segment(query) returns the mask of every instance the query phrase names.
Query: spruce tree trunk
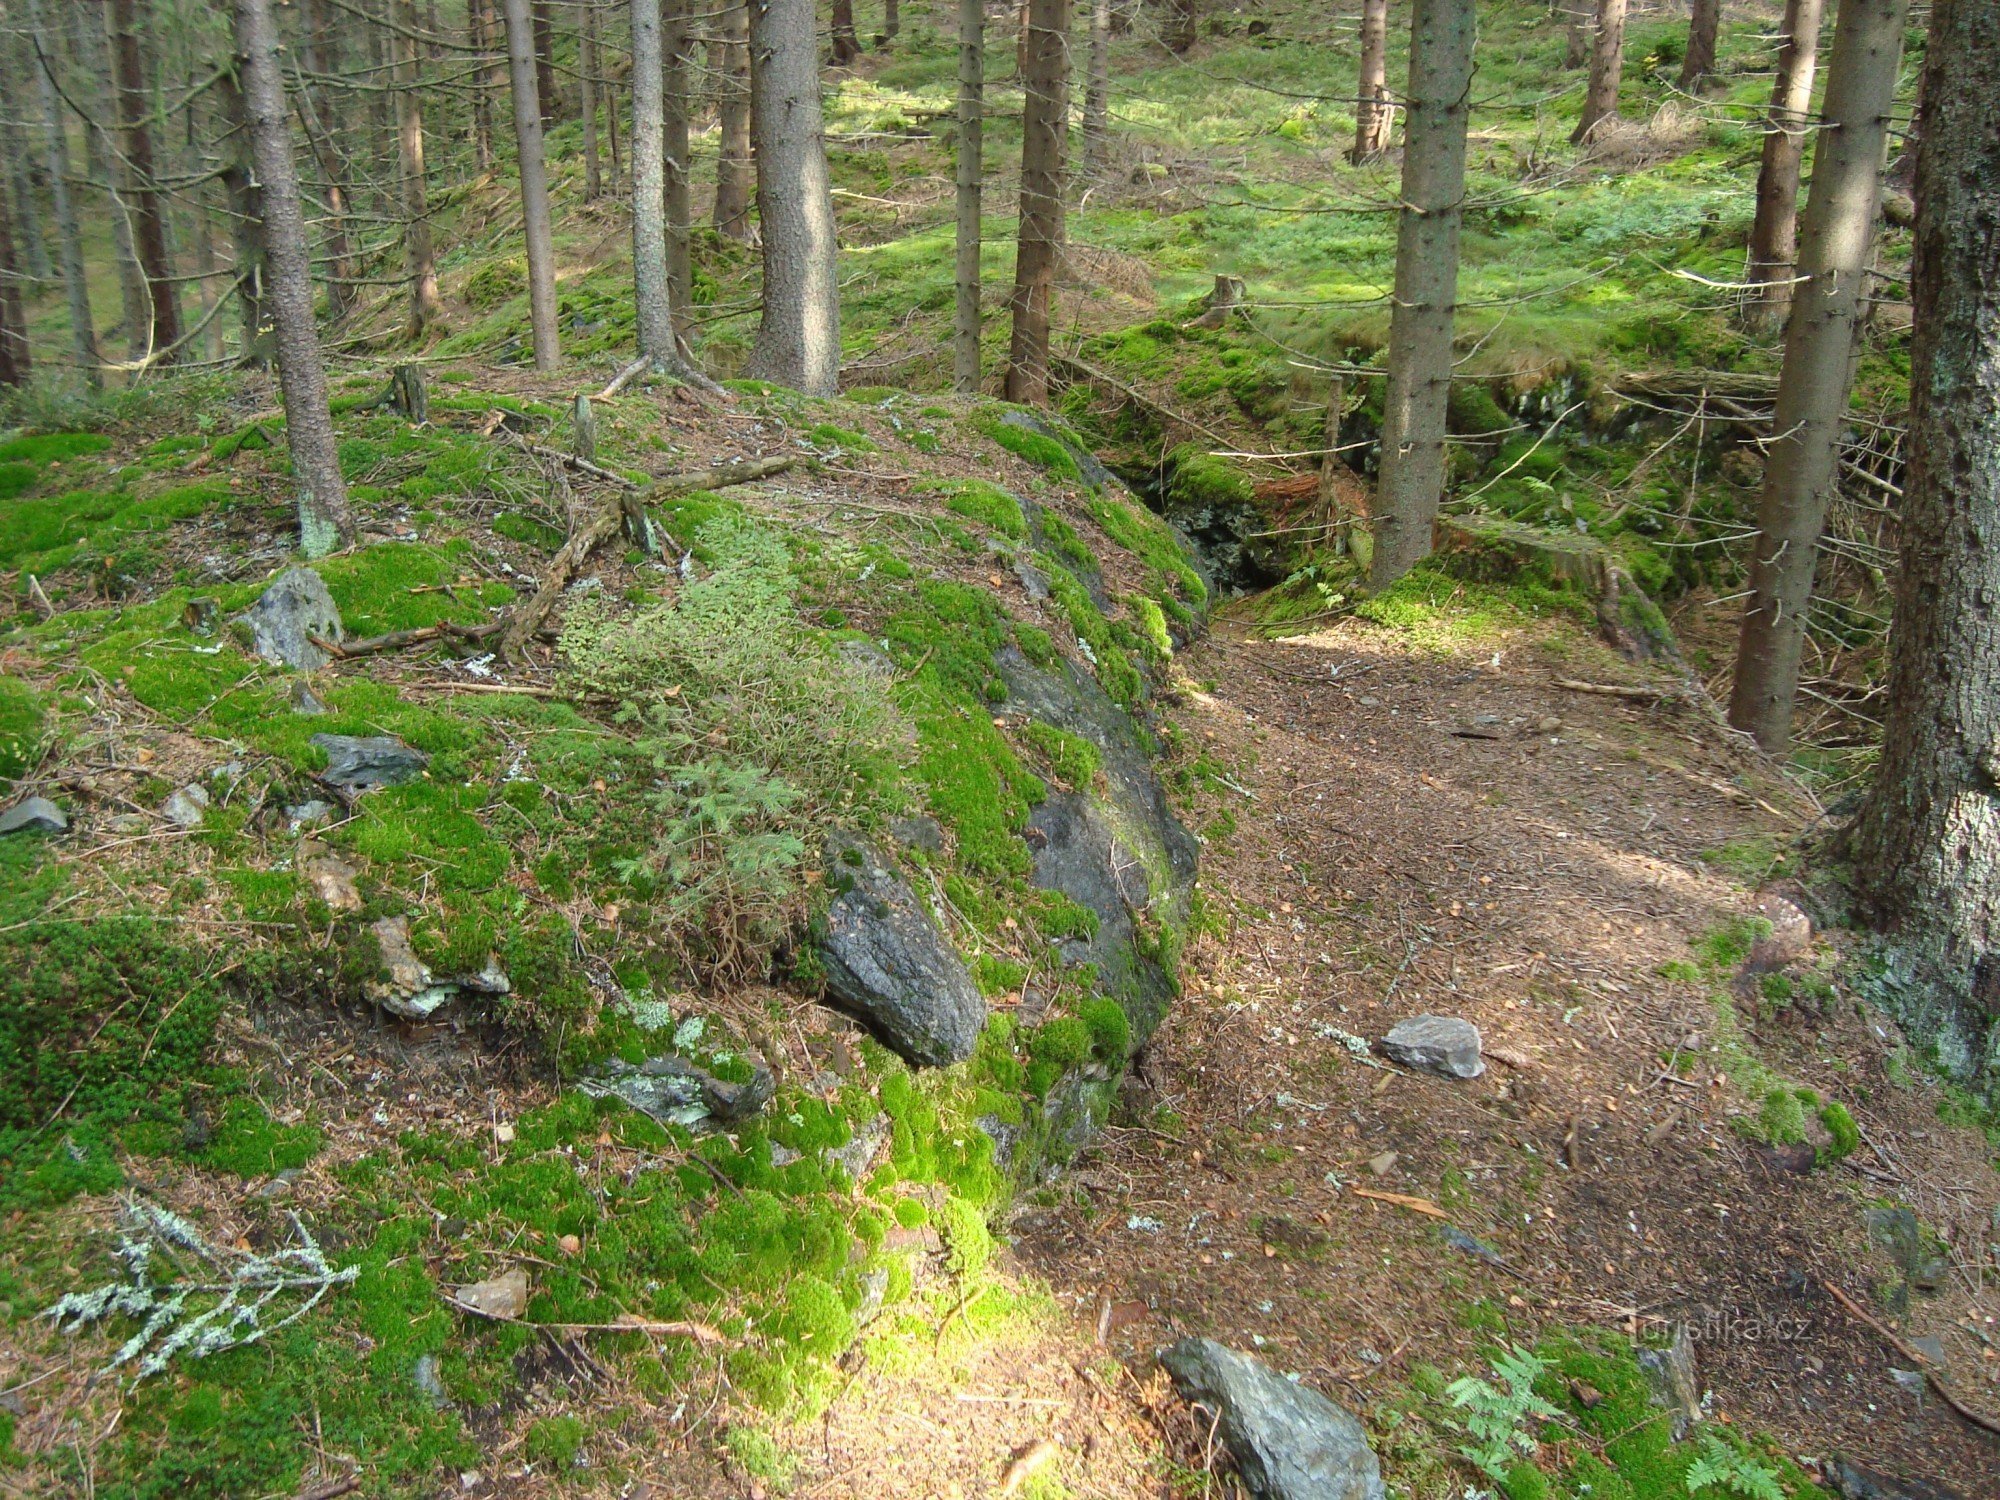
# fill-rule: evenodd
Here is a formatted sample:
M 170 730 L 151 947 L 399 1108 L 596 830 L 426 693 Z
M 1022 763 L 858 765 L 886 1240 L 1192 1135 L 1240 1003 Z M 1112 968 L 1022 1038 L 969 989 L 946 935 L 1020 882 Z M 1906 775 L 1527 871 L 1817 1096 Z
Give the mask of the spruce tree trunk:
M 47 140 L 47 156 L 53 208 L 57 225 L 72 344 L 79 368 L 92 389 L 101 385 L 100 362 L 79 224 L 69 187 L 70 162 L 65 117 L 52 73 L 54 35 L 47 27 L 41 0 L 30 0 L 29 19 L 37 40 L 33 66 Z
M 725 0 L 719 10 L 716 57 L 719 140 L 713 222 L 718 235 L 747 244 L 754 239 L 750 214 L 754 177 L 750 135 L 751 109 L 748 43 L 748 14 L 746 0 Z
M 490 172 L 494 165 L 493 130 L 493 99 L 497 89 L 497 69 L 483 61 L 475 65 L 473 76 L 473 128 L 476 164 L 481 173 Z M 468 0 L 468 21 L 471 43 L 482 54 L 492 54 L 496 41 L 495 19 L 491 0 Z
M 1020 210 L 1009 361 L 1005 379 L 1006 399 L 1023 404 L 1046 405 L 1048 391 L 1049 329 L 1054 282 L 1061 249 L 1063 168 L 1068 122 L 1067 0 L 1028 0 L 1028 65 L 1023 75 L 1024 99 Z
M 262 197 L 257 181 L 247 109 L 236 74 L 231 71 L 217 81 L 218 97 L 230 131 L 222 179 L 228 203 L 234 260 L 235 291 L 239 309 L 239 362 L 259 369 L 270 363 L 264 335 L 263 291 L 266 273 Z
M 1598 0 L 1592 43 L 1589 78 L 1584 109 L 1571 138 L 1574 144 L 1586 143 L 1607 119 L 1615 118 L 1621 85 L 1627 0 Z
M 559 87 L 553 59 L 554 35 L 549 0 L 532 0 L 531 13 L 535 78 L 540 119 L 545 128 L 560 117 Z
M 19 386 L 27 383 L 32 369 L 25 314 L 21 292 L 22 280 L 11 213 L 12 184 L 0 173 L 0 386 Z
M 1162 39 L 1170 50 L 1177 55 L 1183 54 L 1193 46 L 1197 38 L 1197 0 L 1165 0 L 1165 13 L 1162 19 Z
M 7 118 L 0 112 L 0 135 L 4 135 L 4 150 L 0 150 L 13 180 L 17 218 L 16 233 L 26 276 L 32 281 L 43 281 L 52 277 L 54 269 L 48 253 L 47 238 L 40 214 L 38 173 L 26 134 L 19 120 Z M 18 57 L 14 48 L 9 47 L 0 55 L 11 74 L 18 76 Z
M 955 274 L 956 294 L 953 345 L 954 390 L 975 395 L 981 384 L 981 292 L 984 48 L 984 0 L 958 0 L 959 63 L 957 109 Z
M 1429 553 L 1446 475 L 1446 431 L 1469 106 L 1476 27 L 1474 0 L 1416 0 L 1413 15 L 1397 258 L 1391 318 L 1371 584 L 1379 592 Z
M 1105 166 L 1108 144 L 1108 83 L 1111 0 L 1092 0 L 1089 39 L 1089 54 L 1082 122 L 1086 170 L 1093 174 L 1101 172 Z
M 585 201 L 595 201 L 602 195 L 603 189 L 598 134 L 598 21 L 596 0 L 581 0 L 582 19 L 580 41 L 580 98 L 584 141 Z
M 397 16 L 401 28 L 395 40 L 398 62 L 399 157 L 402 185 L 406 269 L 410 283 L 410 304 L 404 336 L 414 339 L 442 312 L 428 206 L 423 115 L 414 0 L 401 0 Z
M 325 85 L 312 84 L 299 102 L 303 118 L 309 115 L 307 139 L 324 180 L 326 265 L 323 271 L 329 307 L 336 321 L 352 309 L 358 273 L 349 230 L 350 211 L 347 181 L 353 165 L 341 143 L 342 123 L 330 106 Z M 341 71 L 340 35 L 327 0 L 308 0 L 304 17 L 304 54 L 307 70 L 325 78 Z
M 1387 0 L 1363 0 L 1360 29 L 1360 47 L 1356 102 L 1356 135 L 1349 160 L 1359 165 L 1381 154 L 1389 145 L 1393 110 L 1387 85 L 1386 64 Z
M 1682 90 L 1691 92 L 1699 89 L 1702 83 L 1716 71 L 1716 55 L 1721 9 L 1720 0 L 1694 0 L 1687 41 L 1678 82 Z
M 1993 544 L 2000 531 L 2000 217 L 1993 212 L 2000 175 L 2000 12 L 1987 0 L 1934 0 L 1925 69 L 1916 195 L 1908 466 L 1900 518 L 1899 578 L 1891 630 L 1886 733 L 1872 786 L 1851 839 L 1855 876 L 1867 915 L 1892 941 L 1887 988 L 1900 992 L 1902 1019 L 1954 1071 L 1974 1079 L 1991 1099 L 2000 1083 L 2000 698 L 2000 549 Z
M 1759 530 L 1740 635 L 1729 721 L 1776 754 L 1789 740 L 1806 620 L 1824 517 L 1836 482 L 1839 444 L 1848 415 L 1855 338 L 1873 249 L 1890 115 L 1894 102 L 1908 0 L 1841 0 L 1799 252 L 1800 284 L 1791 307 L 1758 518 Z
M 1760 289 L 1746 294 L 1742 312 L 1747 326 L 1768 331 L 1783 323 L 1791 303 L 1799 193 L 1822 16 L 1822 0 L 1787 0 L 1773 98 L 1767 117 L 1745 281 Z
M 151 19 L 141 15 L 142 0 L 110 0 L 113 28 L 113 51 L 124 153 L 132 173 L 131 204 L 135 252 L 146 282 L 149 311 L 146 357 L 154 363 L 172 363 L 181 334 L 178 287 L 168 249 L 165 207 L 157 185 L 149 116 L 152 108 L 147 70 L 141 46 L 141 27 Z
M 630 0 L 633 117 L 630 141 L 632 176 L 635 303 L 639 352 L 657 368 L 671 368 L 677 352 L 669 278 L 665 206 L 664 89 L 661 0 Z
M 291 150 L 288 113 L 278 52 L 279 38 L 268 0 L 235 0 L 234 13 L 238 60 L 256 170 L 261 189 L 269 272 L 267 300 L 274 322 L 288 446 L 298 498 L 301 549 L 307 557 L 321 556 L 355 542 L 356 526 L 339 466 L 324 371 L 313 319 L 313 288 L 299 186 Z
M 691 327 L 692 303 L 690 142 L 689 54 L 693 40 L 689 0 L 663 0 L 661 23 L 661 56 L 663 104 L 664 203 L 669 301 L 677 339 L 684 340 Z
M 503 0 L 509 54 L 512 101 L 524 211 L 534 365 L 539 372 L 555 370 L 560 358 L 555 295 L 552 238 L 542 127 L 542 106 L 537 93 L 537 61 L 528 0 Z
M 110 129 L 116 115 L 116 94 L 104 24 L 109 17 L 78 8 L 71 13 L 76 24 L 73 40 L 90 82 L 85 105 L 94 107 L 84 120 L 86 159 L 92 176 L 105 192 L 121 297 L 121 323 L 127 360 L 143 357 L 150 331 L 150 307 L 131 232 L 129 179 Z
M 900 34 L 900 0 L 884 0 L 884 12 L 883 29 L 880 35 L 880 43 L 886 46 Z
M 837 393 L 840 349 L 836 231 L 825 148 L 813 0 L 750 0 L 750 44 L 758 208 L 764 273 L 761 318 L 746 372 L 818 397 Z
M 847 67 L 858 55 L 860 50 L 857 35 L 852 0 L 832 0 L 830 31 L 831 35 L 830 62 L 835 67 Z

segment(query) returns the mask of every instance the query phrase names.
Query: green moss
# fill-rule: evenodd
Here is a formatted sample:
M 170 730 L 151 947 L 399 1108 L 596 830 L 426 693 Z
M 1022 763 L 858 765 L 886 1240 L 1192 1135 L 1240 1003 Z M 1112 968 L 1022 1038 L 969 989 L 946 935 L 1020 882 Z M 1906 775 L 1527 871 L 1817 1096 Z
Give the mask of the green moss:
M 539 1419 L 529 1426 L 523 1440 L 523 1450 L 531 1461 L 561 1472 L 575 1468 L 589 1434 L 589 1428 L 582 1419 L 568 1415 L 554 1415 Z
M 1254 504 L 1254 489 L 1247 476 L 1228 461 L 1211 455 L 1199 444 L 1185 443 L 1172 450 L 1167 459 L 1169 474 L 1166 491 L 1170 506 L 1191 508 L 1248 506 Z
M 40 754 L 44 720 L 40 695 L 26 682 L 16 677 L 0 677 L 0 789 L 16 780 L 34 765 Z
M 1818 1110 L 1818 1118 L 1831 1137 L 1830 1144 L 1819 1153 L 1823 1162 L 1839 1161 L 1860 1147 L 1860 1135 L 1858 1127 L 1846 1107 L 1837 1101 L 1829 1101 Z
M 1000 420 L 996 414 L 979 418 L 975 423 L 977 429 L 1005 450 L 1043 470 L 1056 479 L 1081 484 L 1082 475 L 1073 456 L 1062 442 L 1030 429 Z
M 824 421 L 811 427 L 806 434 L 807 441 L 817 448 L 868 454 L 879 452 L 879 445 L 863 434 Z
M 319 1129 L 309 1123 L 283 1125 L 273 1120 L 259 1102 L 245 1095 L 231 1099 L 213 1126 L 207 1145 L 190 1154 L 203 1165 L 248 1179 L 304 1166 L 319 1150 L 321 1139 Z
M 1078 1017 L 1089 1030 L 1092 1050 L 1100 1058 L 1122 1066 L 1130 1051 L 1130 1024 L 1123 1007 L 1114 999 L 1100 996 L 1084 1001 L 1078 1008 Z
M 1754 944 L 1771 933 L 1771 925 L 1765 918 L 1736 916 L 1730 918 L 1702 938 L 1695 946 L 1697 957 L 1705 972 L 1713 978 L 1736 971 L 1746 961 Z
M 484 262 L 467 275 L 460 289 L 460 296 L 473 307 L 484 310 L 493 308 L 525 293 L 528 287 L 526 262 L 518 257 L 502 257 Z
M 1028 525 L 1018 500 L 1004 489 L 982 481 L 972 480 L 955 485 L 945 502 L 949 510 L 973 520 L 987 529 L 1013 540 L 1022 540 L 1028 535 Z
M 1152 512 L 1137 508 L 1114 496 L 1099 495 L 1091 499 L 1091 515 L 1110 538 L 1145 563 L 1156 598 L 1175 595 L 1198 608 L 1208 601 L 1208 589 L 1170 526 Z
M 1791 1145 L 1805 1141 L 1805 1115 L 1802 1103 L 1794 1089 L 1775 1087 L 1766 1092 L 1758 1117 L 1759 1130 L 1764 1139 L 1775 1145 Z
M 1025 728 L 1022 735 L 1042 757 L 1057 781 L 1073 789 L 1087 789 L 1092 785 L 1101 766 L 1101 752 L 1097 746 L 1084 738 L 1049 724 L 1034 721 Z
M 994 1242 L 983 1213 L 977 1205 L 954 1194 L 946 1196 L 941 1208 L 939 1230 L 947 1251 L 947 1267 L 960 1278 L 976 1276 L 986 1268 L 992 1258 Z

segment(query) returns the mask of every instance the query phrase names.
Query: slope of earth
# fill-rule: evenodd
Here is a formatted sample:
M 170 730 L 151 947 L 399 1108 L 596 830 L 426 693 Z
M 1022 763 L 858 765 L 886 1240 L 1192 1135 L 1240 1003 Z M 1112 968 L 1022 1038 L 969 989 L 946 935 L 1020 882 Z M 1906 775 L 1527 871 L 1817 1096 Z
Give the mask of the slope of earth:
M 2000 1412 L 1995 1246 L 2000 1181 L 1979 1131 L 1953 1127 L 1954 1100 L 1914 1074 L 1908 1049 L 1839 982 L 1826 941 L 1774 969 L 1738 975 L 1763 928 L 1745 884 L 1771 877 L 1814 814 L 1798 791 L 1731 744 L 1662 678 L 1655 703 L 1563 689 L 1557 679 L 1646 683 L 1562 617 L 1535 619 L 1489 591 L 1431 577 L 1403 590 L 1399 609 L 1281 642 L 1226 625 L 1178 661 L 1187 694 L 1177 716 L 1208 838 L 1203 877 L 1219 921 L 1191 950 L 1187 994 L 1126 1083 L 1127 1109 L 1100 1155 L 1013 1218 L 1023 1257 L 1133 1359 L 1187 1332 L 1246 1347 L 1371 1415 L 1390 1475 L 1415 1495 L 1458 1494 L 1467 1471 L 1449 1458 L 1464 1440 L 1442 1386 L 1513 1343 L 1559 1358 L 1579 1336 L 1620 1352 L 1689 1328 L 1707 1415 L 1797 1461 L 1801 1479 L 1833 1453 L 1992 1496 L 1996 1441 L 1959 1421 L 1826 1291 L 1830 1283 L 1937 1355 L 1971 1405 Z M 1488 1051 L 1485 1075 L 1467 1082 L 1388 1066 L 1364 1044 L 1423 1012 L 1475 1021 Z M 1539 1386 L 1564 1412 L 1543 1434 L 1542 1462 L 1560 1493 L 1591 1493 L 1579 1455 L 1619 1455 L 1561 1371 Z M 1851 1111 L 1859 1136 L 1833 1143 L 1796 1104 L 1800 1086 Z M 1608 1493 L 1682 1494 L 1685 1461 L 1657 1473 L 1635 1459 Z M 1925 1246 L 1913 1259 L 1886 1216 L 1912 1208 Z M 1801 1113 L 1820 1150 L 1793 1148 Z M 1641 1417 L 1662 1444 L 1666 1414 Z M 1517 1474 L 1509 1494 L 1543 1493 Z

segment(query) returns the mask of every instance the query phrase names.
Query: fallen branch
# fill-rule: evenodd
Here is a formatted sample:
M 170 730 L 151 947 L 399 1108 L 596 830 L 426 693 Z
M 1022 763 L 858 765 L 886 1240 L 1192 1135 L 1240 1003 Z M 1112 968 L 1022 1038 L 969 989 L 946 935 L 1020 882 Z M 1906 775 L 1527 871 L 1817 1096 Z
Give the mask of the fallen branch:
M 333 657 L 347 659 L 404 649 L 448 636 L 468 640 L 482 640 L 499 632 L 505 624 L 505 620 L 495 620 L 471 626 L 445 622 L 436 625 L 389 632 L 376 636 L 337 642 L 318 635 L 308 635 L 310 641 Z
M 1838 1287 L 1824 1277 L 1816 1277 L 1820 1285 L 1849 1313 L 1874 1331 L 1923 1373 L 1931 1386 L 1952 1410 L 1969 1423 L 1993 1434 L 2000 1435 L 2000 1421 L 1969 1408 L 1960 1401 L 1928 1358 L 1873 1317 Z
M 1639 701 L 1658 701 L 1682 696 L 1679 688 L 1673 687 L 1658 687 L 1597 683 L 1565 678 L 1555 678 L 1554 685 L 1569 691 Z
M 1356 1196 L 1372 1200 L 1386 1202 L 1428 1216 L 1448 1221 L 1449 1215 L 1428 1199 L 1398 1193 L 1373 1189 L 1351 1184 L 1347 1190 Z
M 657 1321 L 644 1319 L 632 1314 L 623 1314 L 611 1323 L 537 1322 L 479 1308 L 441 1291 L 439 1295 L 449 1305 L 462 1312 L 485 1320 L 566 1334 L 585 1333 L 639 1333 L 665 1337 L 687 1337 L 703 1344 L 719 1344 L 727 1342 L 723 1334 L 712 1326 L 693 1321 Z
M 583 457 L 563 450 L 526 442 L 527 450 L 535 455 L 564 465 L 595 478 L 618 485 L 632 491 L 644 490 L 647 486 Z

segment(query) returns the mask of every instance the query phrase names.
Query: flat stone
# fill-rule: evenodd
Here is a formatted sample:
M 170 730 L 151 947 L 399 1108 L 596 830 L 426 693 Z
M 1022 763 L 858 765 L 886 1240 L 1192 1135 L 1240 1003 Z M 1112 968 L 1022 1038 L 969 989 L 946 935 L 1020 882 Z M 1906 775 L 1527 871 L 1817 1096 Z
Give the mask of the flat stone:
M 516 1268 L 488 1280 L 456 1287 L 454 1295 L 457 1301 L 469 1308 L 493 1317 L 518 1319 L 525 1314 L 529 1295 L 528 1277 L 524 1270 Z
M 190 783 L 174 792 L 160 807 L 161 815 L 176 826 L 185 829 L 192 829 L 200 826 L 211 803 L 209 793 L 198 784 Z
M 391 736 L 363 737 L 315 733 L 310 742 L 328 755 L 328 766 L 318 777 L 325 784 L 352 791 L 362 791 L 420 780 L 428 764 L 428 756 Z
M 936 819 L 926 814 L 896 819 L 890 823 L 889 833 L 900 847 L 920 849 L 930 853 L 941 853 L 944 848 L 944 838 L 941 826 Z
M 407 1020 L 425 1020 L 456 993 L 456 986 L 437 983 L 428 967 L 416 956 L 410 943 L 407 916 L 380 918 L 370 926 L 380 951 L 382 966 L 379 977 L 365 982 L 363 988 L 368 998 L 391 1014 Z
M 941 1067 L 971 1056 L 987 1016 L 987 1006 L 961 960 L 909 885 L 867 843 L 838 837 L 829 844 L 828 884 L 836 893 L 817 938 L 831 996 L 875 1028 L 887 1044 L 912 1063 Z
M 309 799 L 299 804 L 286 807 L 284 813 L 289 828 L 294 831 L 326 821 L 335 811 L 334 804 L 318 799 Z
M 250 651 L 270 663 L 315 671 L 330 659 L 329 654 L 310 640 L 313 635 L 338 644 L 344 635 L 340 612 L 322 578 L 311 568 L 292 568 L 281 574 L 249 609 L 229 622 Z
M 637 1067 L 616 1060 L 597 1076 L 579 1081 L 578 1088 L 595 1097 L 614 1097 L 663 1123 L 700 1130 L 735 1124 L 761 1113 L 776 1095 L 775 1077 L 762 1063 L 754 1064 L 752 1078 L 743 1084 L 725 1080 L 677 1056 L 650 1057 Z
M 894 660 L 872 642 L 856 639 L 847 639 L 839 642 L 836 648 L 837 654 L 848 666 L 861 675 L 881 680 L 893 678 L 896 670 Z
M 1685 1323 L 1676 1326 L 1673 1342 L 1665 1349 L 1642 1347 L 1635 1351 L 1635 1359 L 1648 1381 L 1652 1402 L 1670 1412 L 1673 1439 L 1680 1442 L 1701 1418 L 1701 1395 L 1696 1366 L 1693 1341 Z
M 39 796 L 29 796 L 0 813 L 0 835 L 22 832 L 60 833 L 67 830 L 69 823 L 61 808 L 49 799 Z
M 329 712 L 328 706 L 315 694 L 310 686 L 303 680 L 294 680 L 289 695 L 289 704 L 292 713 L 302 716 L 320 716 Z
M 1827 1465 L 1827 1475 L 1841 1500 L 1960 1500 L 1958 1493 L 1932 1482 L 1915 1478 L 1896 1478 L 1863 1466 L 1843 1457 L 1835 1457 Z
M 359 910 L 362 902 L 356 883 L 359 871 L 340 855 L 313 840 L 301 841 L 296 858 L 296 867 L 314 893 L 333 912 L 350 912 Z
M 1383 1500 L 1385 1491 L 1378 1463 L 1359 1418 L 1324 1396 L 1281 1375 L 1251 1357 L 1207 1339 L 1185 1338 L 1161 1353 L 1161 1361 L 1185 1398 L 1217 1412 L 1219 1432 L 1235 1459 L 1246 1488 L 1261 1500 Z
M 1423 1015 L 1398 1022 L 1380 1043 L 1384 1055 L 1409 1067 L 1456 1079 L 1473 1079 L 1484 1072 L 1478 1028 L 1461 1018 Z

